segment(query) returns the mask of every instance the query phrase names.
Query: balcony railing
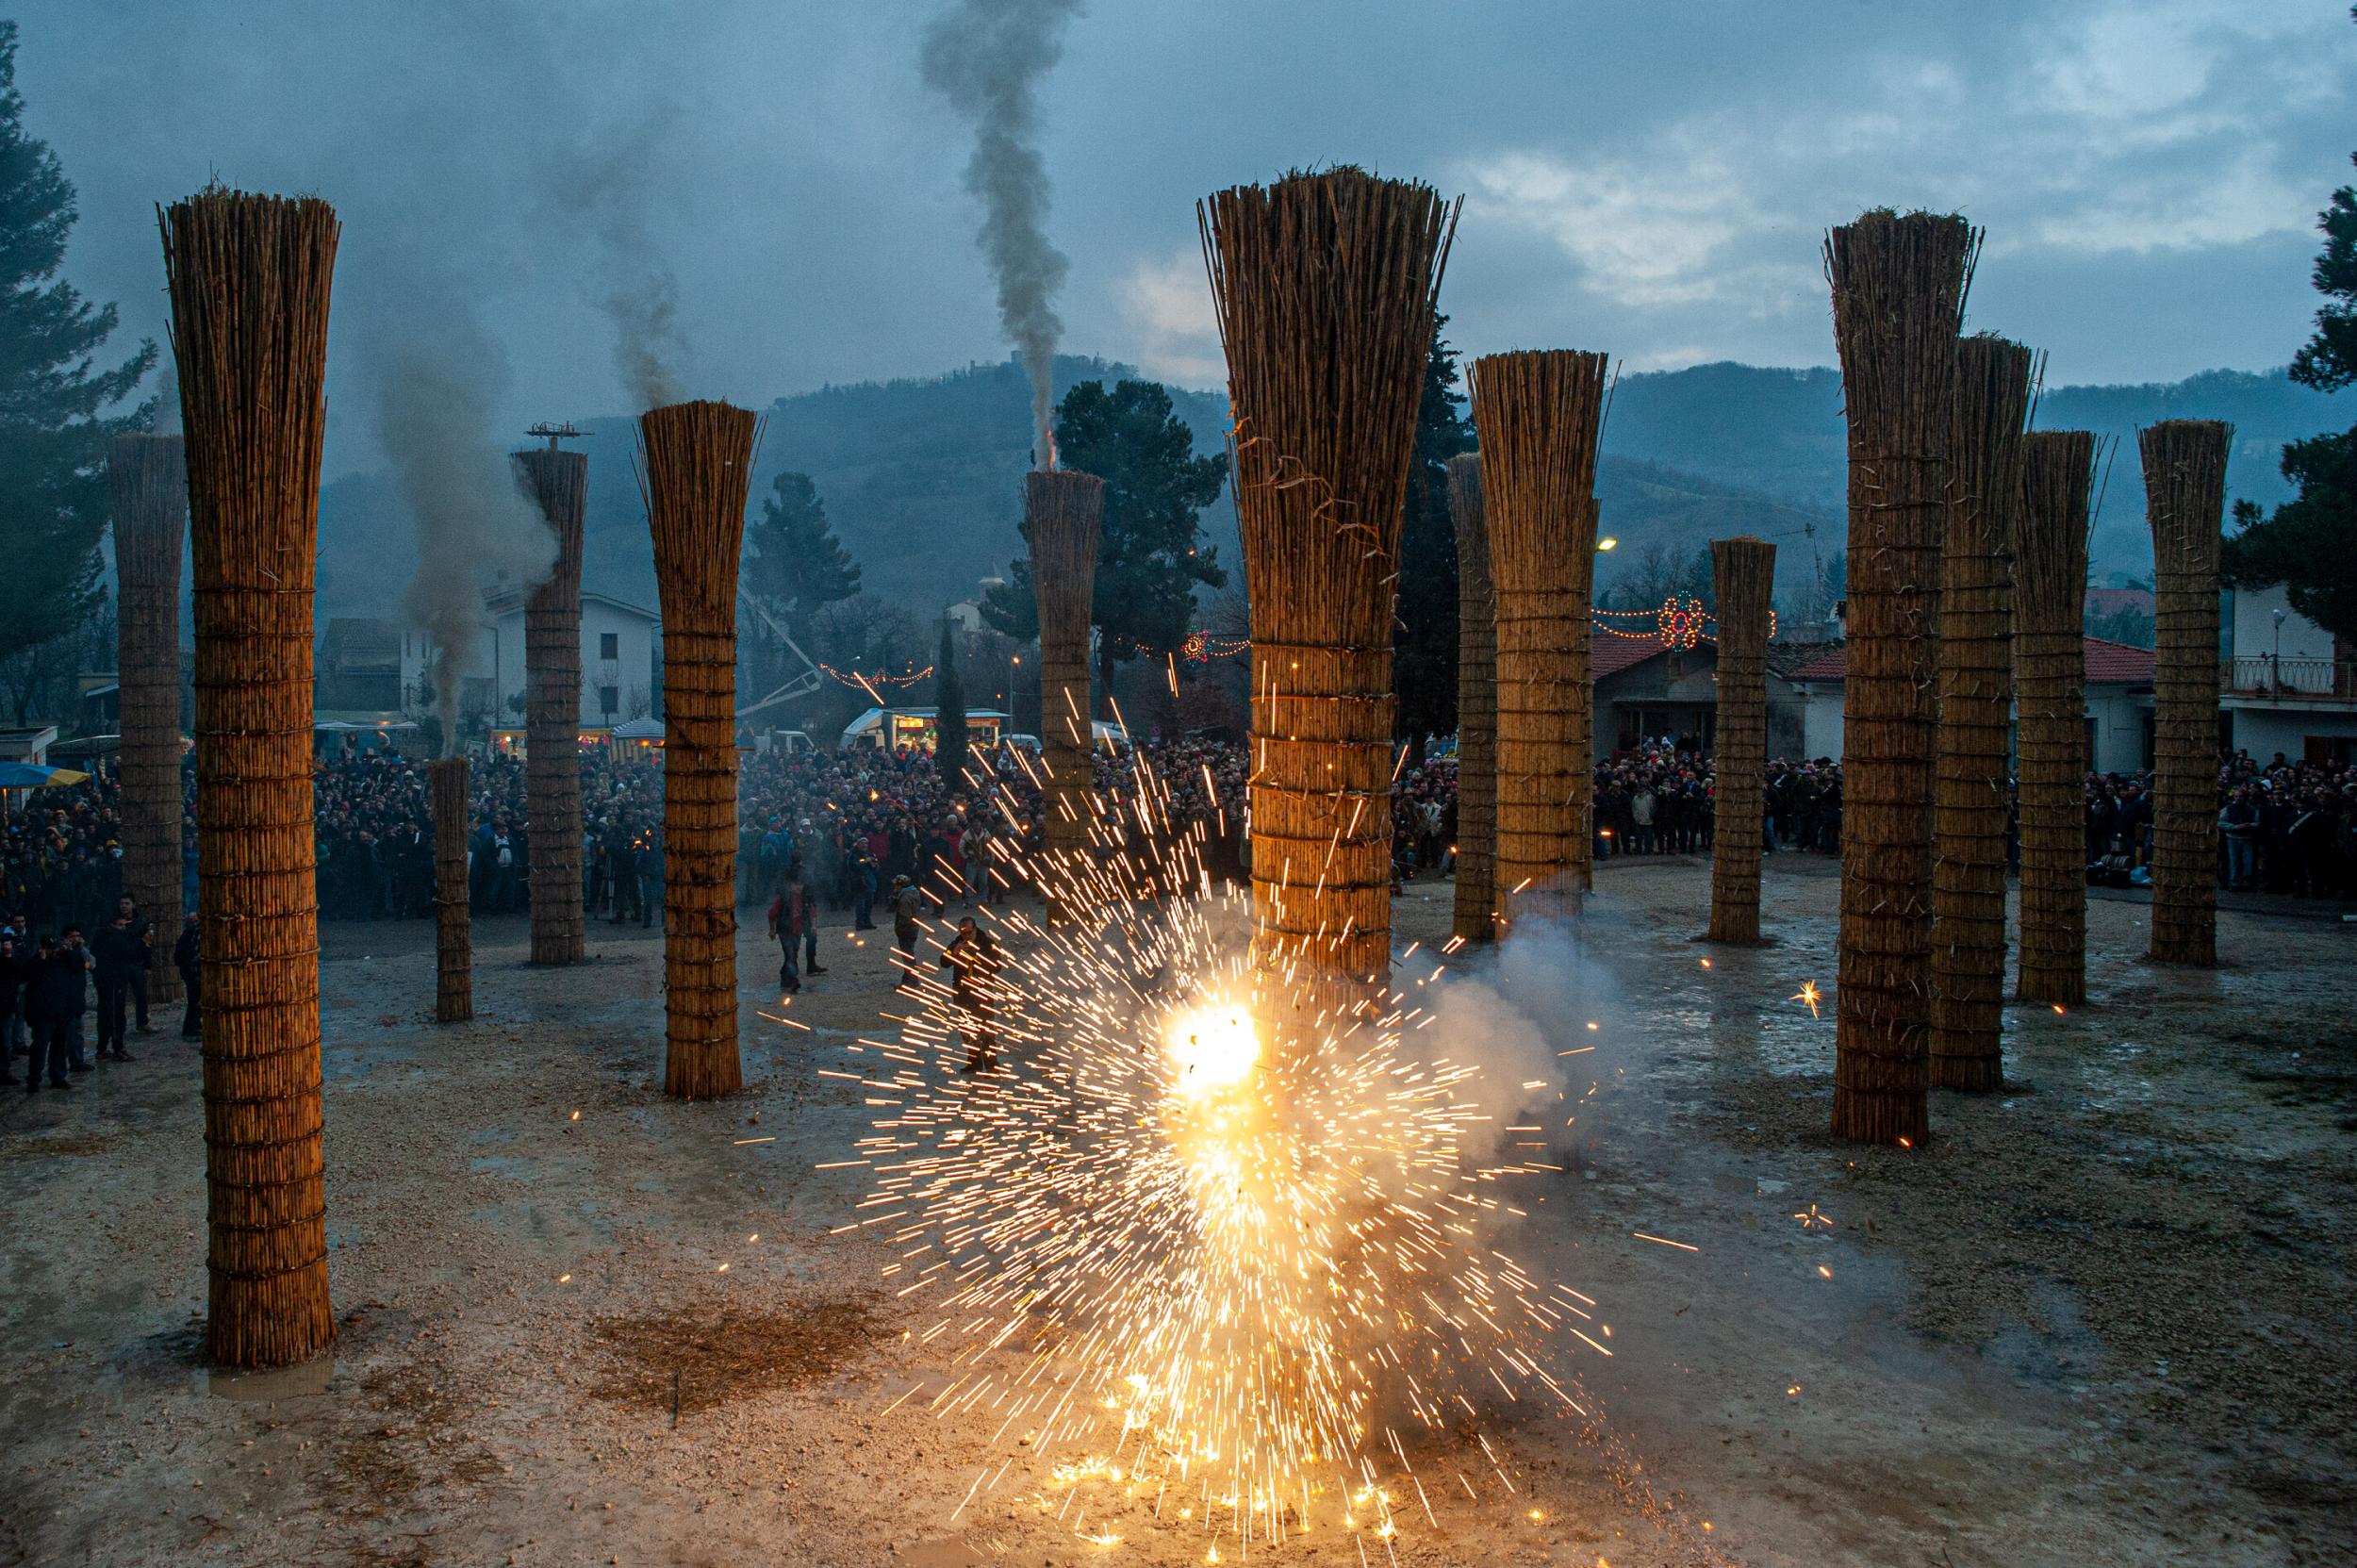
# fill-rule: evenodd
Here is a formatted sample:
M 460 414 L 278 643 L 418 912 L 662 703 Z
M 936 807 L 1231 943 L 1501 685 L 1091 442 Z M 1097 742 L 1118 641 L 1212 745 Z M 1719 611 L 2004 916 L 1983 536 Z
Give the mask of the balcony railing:
M 2314 700 L 2357 700 L 2357 661 L 2254 655 L 2234 657 L 2222 662 L 2222 689 L 2231 694 Z

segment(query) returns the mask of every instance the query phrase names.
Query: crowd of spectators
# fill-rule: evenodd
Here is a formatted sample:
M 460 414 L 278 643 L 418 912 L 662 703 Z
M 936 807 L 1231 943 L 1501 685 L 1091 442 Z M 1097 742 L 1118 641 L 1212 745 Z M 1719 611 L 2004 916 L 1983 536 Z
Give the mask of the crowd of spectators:
M 789 864 L 800 863 L 813 906 L 866 915 L 902 877 L 937 894 L 1001 894 L 1040 842 L 1044 810 L 1037 756 L 1002 748 L 973 752 L 968 773 L 990 787 L 948 789 L 927 752 L 860 748 L 835 753 L 764 750 L 745 756 L 740 777 L 739 901 L 768 900 Z M 2312 898 L 2357 898 L 2357 767 L 2235 754 L 2222 759 L 2218 777 L 2221 886 Z M 419 918 L 434 907 L 433 834 L 424 765 L 388 752 L 322 762 L 315 777 L 321 913 L 333 920 Z M 0 831 L 0 909 L 38 931 L 103 927 L 122 891 L 119 786 L 105 771 L 81 784 L 21 794 Z M 658 916 L 663 872 L 662 777 L 659 763 L 590 752 L 583 755 L 583 891 L 593 916 L 649 925 Z M 1668 740 L 1648 741 L 1596 765 L 1592 779 L 1596 857 L 1708 853 L 1715 834 L 1716 784 L 1710 755 Z M 1199 822 L 1213 874 L 1241 875 L 1249 752 L 1238 743 L 1191 736 L 1096 755 L 1098 789 L 1125 786 L 1141 767 L 1152 774 L 1180 828 Z M 475 910 L 496 915 L 526 906 L 532 859 L 523 763 L 499 755 L 473 764 L 469 894 Z M 2150 774 L 2089 774 L 2086 781 L 2086 854 L 2090 882 L 2128 884 L 2148 881 L 2152 807 Z M 1438 753 L 1399 772 L 1392 805 L 1397 870 L 1403 878 L 1449 870 L 1458 829 L 1456 758 Z M 1837 761 L 1770 762 L 1763 795 L 1767 850 L 1839 852 L 1843 776 Z M 192 811 L 185 834 L 183 892 L 192 908 L 196 867 Z

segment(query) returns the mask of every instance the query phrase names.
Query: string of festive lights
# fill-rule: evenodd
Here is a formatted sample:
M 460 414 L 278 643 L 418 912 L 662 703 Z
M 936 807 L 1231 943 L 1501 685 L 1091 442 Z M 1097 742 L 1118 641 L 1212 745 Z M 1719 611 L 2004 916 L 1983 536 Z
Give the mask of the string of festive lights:
M 886 687 L 898 688 L 909 686 L 931 677 L 935 667 L 929 665 L 925 668 L 895 676 L 880 671 L 870 676 L 855 670 L 847 673 L 822 661 L 818 666 L 821 670 L 844 685 L 863 688 L 872 691 Z

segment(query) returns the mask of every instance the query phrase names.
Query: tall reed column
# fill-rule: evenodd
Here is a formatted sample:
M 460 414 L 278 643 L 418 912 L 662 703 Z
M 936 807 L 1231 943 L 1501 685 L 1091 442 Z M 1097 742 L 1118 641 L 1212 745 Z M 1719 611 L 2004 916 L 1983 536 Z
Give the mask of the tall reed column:
M 1025 524 L 1039 620 L 1045 811 L 1043 830 L 1050 920 L 1069 921 L 1092 895 L 1090 796 L 1094 768 L 1089 657 L 1095 575 L 1102 527 L 1105 484 L 1098 477 L 1073 471 L 1034 471 L 1026 474 Z
M 1328 1002 L 1344 1015 L 1381 997 L 1389 980 L 1393 614 L 1401 517 L 1441 275 L 1457 209 L 1428 187 L 1342 169 L 1221 191 L 1199 205 L 1199 220 L 1229 373 L 1236 498 L 1251 603 L 1252 764 L 1250 808 L 1255 964 L 1262 981 L 1261 1013 L 1274 1024 L 1284 1012 L 1310 1030 Z
M 2031 398 L 2032 351 L 1996 337 L 1974 336 L 1959 342 L 1939 606 L 1937 759 L 1935 809 L 1930 1070 L 1933 1085 L 1979 1092 L 2001 1086 L 2012 708 L 2012 537 L 2022 476 L 2022 438 Z
M 118 579 L 120 765 L 124 889 L 151 923 L 150 996 L 158 1004 L 179 1000 L 182 982 L 169 953 L 182 925 L 182 768 L 179 638 L 180 585 L 189 498 L 181 437 L 130 434 L 115 437 L 109 446 L 108 477 Z
M 2154 962 L 2206 966 L 2216 964 L 2219 656 L 2218 576 L 2226 469 L 2233 430 L 2222 421 L 2187 420 L 2159 422 L 2138 433 L 2149 519 L 2154 547 L 2156 645 L 2151 956 Z
M 1575 916 L 1583 888 L 1593 771 L 1588 711 L 1595 512 L 1591 492 L 1608 360 L 1604 354 L 1556 349 L 1481 356 L 1470 368 L 1473 413 L 1480 443 L 1484 502 L 1496 608 L 1496 883 L 1505 927 L 1529 916 Z
M 326 1261 L 312 747 L 313 614 L 327 322 L 339 223 L 326 202 L 250 195 L 213 187 L 159 214 L 184 420 L 193 556 L 203 1057 L 208 1196 L 208 1351 L 223 1365 L 269 1368 L 304 1361 L 335 1338 Z
M 1471 943 L 1493 940 L 1496 911 L 1494 870 L 1496 818 L 1496 617 L 1478 453 L 1452 456 L 1448 464 L 1448 495 L 1455 530 L 1459 584 L 1459 732 L 1454 934 Z
M 737 579 L 750 465 L 759 432 L 757 416 L 723 403 L 699 401 L 651 409 L 640 419 L 641 472 L 653 545 L 664 631 L 665 758 L 664 859 L 667 1004 L 666 1093 L 702 1099 L 733 1092 L 743 1085 L 738 1047 L 734 915 L 737 762 L 734 734 Z
M 1826 253 L 1848 425 L 1848 581 L 1837 1049 L 1833 1115 L 1836 1135 L 1870 1142 L 1920 1144 L 1927 1131 L 1937 606 L 1953 408 L 1957 333 L 1978 236 L 1962 218 L 1874 211 L 1829 233 Z
M 530 847 L 531 963 L 551 966 L 576 964 L 584 957 L 583 847 L 579 731 L 582 704 L 581 570 L 587 460 L 583 454 L 538 448 L 513 454 L 558 544 L 551 576 L 527 600 L 525 659 L 527 692 L 527 820 Z
M 1766 654 L 1772 606 L 1775 545 L 1754 536 L 1711 541 L 1718 628 L 1712 894 L 1709 940 L 1747 945 L 1760 940 L 1760 888 L 1767 739 Z
M 470 763 L 464 755 L 447 755 L 430 765 L 429 781 L 434 838 L 437 970 L 436 1018 L 444 1024 L 472 1019 L 469 844 Z
M 2093 433 L 2035 432 L 2024 437 L 2024 470 L 2015 553 L 2015 653 L 2018 691 L 2018 789 L 2020 841 L 2019 994 L 2022 999 L 2067 1005 L 2084 1002 L 2086 880 L 2085 775 L 2088 767 L 2085 724 L 2085 606 L 2090 505 L 2098 447 Z

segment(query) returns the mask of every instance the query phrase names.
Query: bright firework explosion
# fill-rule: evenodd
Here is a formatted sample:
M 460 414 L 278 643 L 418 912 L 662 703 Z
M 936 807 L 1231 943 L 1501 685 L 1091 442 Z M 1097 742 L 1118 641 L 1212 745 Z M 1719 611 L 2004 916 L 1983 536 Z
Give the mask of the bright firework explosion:
M 954 979 L 915 976 L 919 1002 L 894 1041 L 861 1042 L 890 1064 L 859 1074 L 882 1110 L 860 1150 L 877 1178 L 856 1230 L 881 1230 L 899 1257 L 883 1271 L 901 1296 L 937 1304 L 918 1340 L 951 1351 L 952 1372 L 927 1400 L 933 1411 L 990 1417 L 994 1440 L 1068 1456 L 1052 1473 L 1061 1483 L 1111 1483 L 1169 1519 L 1272 1543 L 1310 1528 L 1364 1528 L 1387 1539 L 1409 1488 L 1423 1500 L 1409 1444 L 1430 1434 L 1459 1433 L 1497 1396 L 1585 1412 L 1533 1343 L 1560 1329 L 1586 1339 L 1592 1299 L 1534 1279 L 1499 1247 L 1497 1231 L 1518 1215 L 1505 1179 L 1552 1167 L 1489 1157 L 1513 1132 L 1477 1100 L 1476 1065 L 1417 1052 L 1435 1016 L 1394 990 L 1380 1016 L 1337 1018 L 1313 1044 L 1265 1048 L 1253 1020 L 1287 1012 L 1282 975 L 1251 972 L 1244 900 L 1214 889 L 1203 864 L 1204 825 L 1173 826 L 1166 791 L 1141 758 L 1135 790 L 1093 799 L 1095 856 L 1037 871 L 1085 896 L 1096 918 L 1049 930 L 1014 912 L 995 922 L 1022 950 L 974 934 L 950 944 L 942 961 Z M 995 803 L 1015 820 L 1014 797 L 1000 784 Z

